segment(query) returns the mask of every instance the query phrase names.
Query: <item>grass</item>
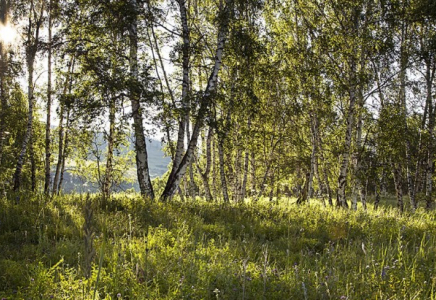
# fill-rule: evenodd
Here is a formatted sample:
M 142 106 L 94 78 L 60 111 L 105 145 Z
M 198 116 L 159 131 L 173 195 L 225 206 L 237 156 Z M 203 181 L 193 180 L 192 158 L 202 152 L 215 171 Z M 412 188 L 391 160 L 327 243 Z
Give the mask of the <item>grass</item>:
M 325 208 L 314 200 L 308 205 L 298 206 L 289 201 L 235 204 L 207 203 L 199 199 L 189 202 L 153 203 L 145 202 L 139 198 L 117 195 L 108 202 L 104 202 L 97 196 L 65 196 L 48 199 L 41 195 L 21 195 L 19 202 L 9 199 L 0 199 L 0 299 L 328 299 L 436 299 L 436 215 L 419 210 L 414 214 L 400 214 L 393 208 L 357 212 Z

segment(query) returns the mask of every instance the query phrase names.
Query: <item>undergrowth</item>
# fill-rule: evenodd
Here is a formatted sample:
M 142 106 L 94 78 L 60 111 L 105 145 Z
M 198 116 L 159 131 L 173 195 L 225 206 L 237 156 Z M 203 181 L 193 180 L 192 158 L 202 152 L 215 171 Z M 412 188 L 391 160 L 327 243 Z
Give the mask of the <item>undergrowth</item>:
M 103 201 L 97 196 L 63 196 L 50 199 L 40 195 L 21 195 L 20 198 L 0 199 L 0 298 L 5 299 L 329 299 L 436 299 L 436 230 L 435 214 L 419 210 L 413 214 L 400 214 L 394 209 L 388 208 L 356 212 L 324 207 L 316 202 L 298 206 L 287 201 L 234 204 L 208 203 L 199 199 L 188 202 L 150 203 L 139 198 L 117 195 L 108 201 Z

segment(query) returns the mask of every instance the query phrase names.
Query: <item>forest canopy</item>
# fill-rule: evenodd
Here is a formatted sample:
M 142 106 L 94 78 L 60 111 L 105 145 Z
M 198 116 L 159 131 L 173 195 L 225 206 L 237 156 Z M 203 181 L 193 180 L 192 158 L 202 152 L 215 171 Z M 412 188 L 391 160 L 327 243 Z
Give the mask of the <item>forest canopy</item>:
M 364 209 L 369 200 L 377 206 L 381 197 L 395 194 L 396 204 L 401 211 L 408 205 L 413 211 L 420 205 L 430 209 L 434 205 L 435 108 L 436 3 L 432 0 L 307 0 L 218 0 L 170 0 L 166 1 L 138 0 L 0 0 L 0 188 L 3 194 L 31 191 L 55 194 L 62 192 L 64 174 L 74 172 L 98 187 L 104 197 L 108 198 L 128 177 L 136 183 L 143 198 L 169 202 L 174 196 L 185 198 L 203 197 L 209 201 L 239 202 L 249 197 L 253 199 L 295 196 L 301 204 L 316 196 L 332 206 L 357 208 L 358 200 Z M 158 131 L 166 155 L 172 159 L 167 172 L 159 178 L 151 179 L 146 141 Z

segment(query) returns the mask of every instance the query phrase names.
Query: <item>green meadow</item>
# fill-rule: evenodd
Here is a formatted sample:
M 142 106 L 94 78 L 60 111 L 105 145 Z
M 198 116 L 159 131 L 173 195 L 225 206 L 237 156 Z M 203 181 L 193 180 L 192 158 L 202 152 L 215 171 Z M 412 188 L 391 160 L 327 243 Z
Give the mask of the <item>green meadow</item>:
M 325 207 L 316 200 L 304 205 L 295 205 L 295 199 L 283 199 L 272 202 L 264 200 L 234 204 L 210 203 L 197 199 L 187 202 L 173 201 L 168 203 L 146 202 L 140 198 L 120 194 L 105 202 L 97 196 L 76 195 L 47 198 L 41 195 L 33 196 L 29 194 L 11 199 L 2 199 L 0 203 L 0 298 L 5 299 L 436 299 L 436 231 L 435 212 L 399 213 L 396 209 L 387 207 L 354 211 Z

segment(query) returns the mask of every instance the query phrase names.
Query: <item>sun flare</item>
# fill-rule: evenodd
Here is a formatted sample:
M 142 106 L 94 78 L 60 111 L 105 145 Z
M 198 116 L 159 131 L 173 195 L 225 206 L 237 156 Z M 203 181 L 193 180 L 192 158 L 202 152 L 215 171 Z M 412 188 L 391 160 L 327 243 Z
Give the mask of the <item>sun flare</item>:
M 9 24 L 4 25 L 0 24 L 0 42 L 4 42 L 6 44 L 12 44 L 14 41 L 17 35 L 17 34 L 14 28 Z

